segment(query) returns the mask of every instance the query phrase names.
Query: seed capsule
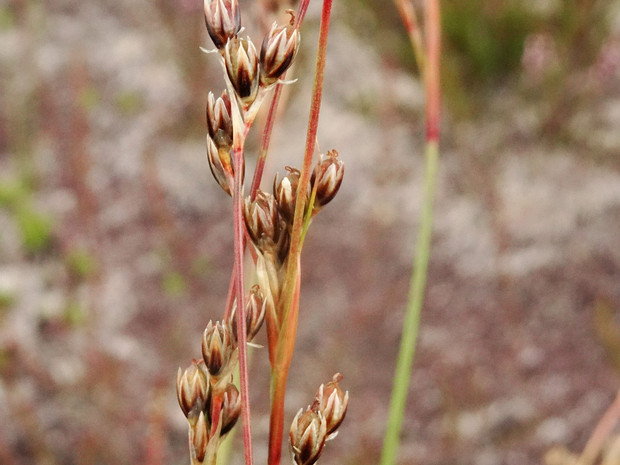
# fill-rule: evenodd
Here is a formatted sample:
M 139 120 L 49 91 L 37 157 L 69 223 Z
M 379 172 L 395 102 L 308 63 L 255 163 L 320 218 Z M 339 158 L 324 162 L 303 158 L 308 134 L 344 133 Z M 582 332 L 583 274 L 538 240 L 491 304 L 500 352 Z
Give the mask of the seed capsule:
M 290 430 L 289 437 L 293 458 L 296 465 L 313 465 L 319 458 L 324 446 L 327 435 L 325 418 L 321 413 L 308 409 L 304 412 L 301 408 L 294 419 Z
M 192 427 L 190 435 L 192 454 L 194 454 L 199 463 L 202 463 L 206 454 L 208 442 L 208 424 L 204 412 L 201 411 L 196 424 Z
M 260 78 L 263 85 L 267 86 L 276 82 L 291 65 L 298 50 L 300 41 L 300 34 L 297 28 L 294 28 L 292 24 L 285 26 L 279 26 L 274 22 L 269 32 L 265 37 L 261 48 L 260 59 L 261 73 Z
M 274 196 L 263 191 L 259 190 L 253 202 L 248 196 L 245 200 L 244 214 L 248 233 L 253 242 L 260 251 L 264 254 L 269 252 L 273 255 L 279 256 L 284 248 L 288 249 L 288 235 L 284 221 L 281 219 Z
M 202 352 L 205 364 L 210 375 L 214 378 L 220 379 L 231 372 L 233 368 L 233 360 L 236 353 L 236 345 L 233 340 L 231 332 L 228 326 L 222 324 L 219 321 L 214 324 L 210 320 L 203 334 L 202 343 Z
M 233 141 L 233 128 L 231 114 L 231 102 L 225 90 L 219 98 L 215 99 L 213 93 L 209 91 L 206 108 L 206 118 L 208 131 L 209 135 L 213 140 L 216 146 L 220 149 L 224 148 L 230 151 Z
M 246 320 L 247 342 L 251 341 L 256 335 L 260 329 L 263 323 L 266 309 L 267 301 L 264 297 L 259 285 L 255 284 L 250 290 L 246 303 L 245 313 L 246 315 Z M 237 340 L 237 320 L 236 301 L 230 318 L 230 326 L 235 340 Z
M 230 149 L 223 148 L 219 149 L 218 148 L 211 136 L 207 135 L 206 139 L 207 149 L 207 158 L 211 172 L 216 181 L 228 195 L 232 195 L 228 175 L 232 176 L 234 173 L 230 153 Z
M 254 101 L 258 93 L 259 77 L 259 62 L 255 46 L 250 39 L 235 38 L 228 41 L 224 50 L 224 57 L 227 74 L 236 93 L 243 105 L 248 106 Z
M 238 6 L 238 0 L 204 0 L 204 9 L 205 21 L 208 32 L 215 45 L 218 49 L 222 49 L 226 44 L 228 40 L 234 38 L 241 28 L 240 13 Z
M 289 173 L 279 183 L 277 175 L 274 179 L 274 187 L 273 185 L 274 196 L 277 202 L 277 206 L 281 216 L 290 225 L 292 225 L 295 211 L 297 196 L 297 191 L 300 175 L 300 171 L 296 169 L 287 166 L 286 169 Z
M 207 403 L 210 391 L 209 386 L 209 377 L 203 360 L 198 361 L 194 360 L 190 366 L 184 371 L 179 368 L 177 374 L 176 386 L 177 388 L 177 398 L 180 406 L 183 412 L 190 422 L 195 422 L 199 414 L 205 407 Z
M 229 382 L 223 394 L 223 399 L 221 409 L 221 419 L 222 423 L 220 435 L 223 436 L 229 432 L 235 425 L 240 415 L 241 409 L 241 400 L 239 392 L 235 385 Z
M 334 433 L 343 421 L 345 417 L 348 405 L 349 398 L 348 391 L 343 393 L 338 383 L 342 380 L 342 375 L 337 373 L 332 380 L 325 385 L 320 386 L 312 408 L 316 411 L 320 411 L 324 415 L 326 422 L 327 434 L 330 435 Z
M 333 199 L 337 193 L 341 185 L 344 173 L 344 163 L 338 159 L 338 153 L 335 149 L 328 152 L 326 156 L 321 155 L 318 162 L 315 167 L 311 177 L 311 185 L 313 189 L 316 183 L 316 196 L 314 204 L 314 210 L 317 211 Z

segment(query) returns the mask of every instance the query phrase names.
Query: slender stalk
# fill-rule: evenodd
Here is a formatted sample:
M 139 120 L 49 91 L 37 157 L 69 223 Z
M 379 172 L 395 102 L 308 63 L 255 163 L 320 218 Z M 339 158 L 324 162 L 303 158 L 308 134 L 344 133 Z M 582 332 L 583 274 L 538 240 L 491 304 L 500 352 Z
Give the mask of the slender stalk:
M 271 102 L 261 141 L 257 162 L 251 186 L 250 195 L 253 200 L 259 188 L 263 173 L 276 115 L 282 92 L 283 84 L 278 83 L 275 88 Z M 295 18 L 295 27 L 299 28 L 305 16 L 309 4 L 309 0 L 302 0 Z M 281 80 L 286 80 L 286 72 L 281 78 Z
M 412 48 L 415 56 L 415 60 L 421 75 L 423 75 L 426 61 L 421 31 L 418 22 L 416 13 L 411 0 L 394 0 L 402 21 L 407 31 Z
M 277 84 L 271 102 L 261 141 L 257 162 L 251 186 L 250 194 L 252 199 L 254 199 L 260 186 L 270 142 L 278 106 L 279 103 L 283 85 L 281 84 Z
M 280 300 L 283 309 L 280 329 L 278 336 L 275 363 L 272 367 L 270 432 L 268 465 L 279 465 L 281 458 L 284 410 L 284 401 L 287 377 L 294 348 L 299 303 L 300 259 L 306 199 L 303 193 L 307 192 L 311 175 L 323 86 L 327 43 L 331 12 L 332 0 L 323 0 L 315 76 L 303 164 L 298 185 L 296 206 L 291 236 L 291 243 L 287 260 L 283 289 Z M 307 1 L 300 8 L 307 6 Z
M 253 459 L 251 437 L 251 421 L 249 397 L 246 334 L 246 324 L 244 298 L 244 276 L 243 263 L 245 227 L 242 208 L 243 204 L 243 182 L 241 174 L 243 167 L 243 137 L 234 140 L 233 161 L 236 175 L 234 179 L 233 202 L 234 248 L 234 267 L 237 308 L 237 328 L 239 356 L 240 389 L 245 465 L 252 465 Z
M 427 3 L 426 16 L 428 60 L 425 70 L 426 98 L 426 122 L 425 179 L 422 208 L 409 295 L 395 374 L 387 424 L 380 463 L 382 465 L 391 465 L 395 464 L 399 443 L 399 435 L 402 425 L 418 334 L 420 314 L 423 302 L 430 252 L 433 212 L 433 202 L 439 157 L 439 127 L 440 105 L 439 65 L 440 53 L 440 18 L 438 0 L 429 0 Z
M 293 294 L 296 278 L 298 259 L 301 253 L 301 237 L 303 232 L 304 212 L 306 205 L 306 197 L 304 193 L 308 191 L 312 169 L 313 157 L 318 129 L 318 123 L 322 96 L 326 55 L 332 0 L 324 0 L 319 35 L 319 44 L 317 53 L 315 77 L 303 162 L 297 189 L 297 199 L 291 236 L 291 242 L 286 267 L 285 282 L 281 299 L 284 303 L 285 314 L 282 322 L 286 325 L 287 314 Z

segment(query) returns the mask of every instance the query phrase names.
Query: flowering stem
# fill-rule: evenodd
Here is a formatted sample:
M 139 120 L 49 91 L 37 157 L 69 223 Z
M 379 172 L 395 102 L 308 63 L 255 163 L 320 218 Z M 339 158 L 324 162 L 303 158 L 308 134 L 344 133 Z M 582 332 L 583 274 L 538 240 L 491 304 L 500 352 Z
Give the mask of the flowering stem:
M 234 252 L 235 291 L 237 304 L 237 328 L 239 356 L 240 390 L 242 417 L 242 422 L 245 462 L 246 465 L 252 465 L 253 461 L 251 438 L 251 420 L 249 400 L 248 371 L 247 363 L 246 324 L 244 298 L 244 280 L 243 263 L 245 227 L 242 208 L 243 204 L 243 180 L 241 175 L 243 168 L 243 153 L 244 137 L 235 137 L 233 145 L 233 159 L 235 174 L 233 192 L 233 200 Z
M 308 189 L 312 168 L 322 94 L 332 0 L 323 0 L 314 84 L 303 163 L 297 190 L 297 200 L 291 236 L 291 243 L 286 264 L 284 283 L 280 303 L 282 309 L 277 344 L 275 362 L 272 368 L 271 415 L 268 465 L 279 465 L 281 457 L 284 410 L 284 401 L 287 377 L 294 348 L 299 304 L 300 260 L 306 198 L 304 194 Z M 307 2 L 303 2 L 299 10 L 307 6 Z
M 257 163 L 252 182 L 250 193 L 251 198 L 254 199 L 259 188 L 269 147 L 272 132 L 283 85 L 281 84 L 277 84 L 274 91 L 264 129 L 258 156 Z
M 423 203 L 417 240 L 413 274 L 411 280 L 408 301 L 393 387 L 390 405 L 387 428 L 385 433 L 380 465 L 391 465 L 395 464 L 399 441 L 399 435 L 402 424 L 418 334 L 420 314 L 423 302 L 430 251 L 433 211 L 433 202 L 438 165 L 439 151 L 440 86 L 439 79 L 440 41 L 440 17 L 438 0 L 428 0 L 426 14 L 428 58 L 425 69 L 426 101 L 426 122 L 425 179 Z
M 251 186 L 250 195 L 253 201 L 260 186 L 270 142 L 278 106 L 282 92 L 283 84 L 277 83 L 275 87 L 263 133 L 256 166 Z M 309 0 L 302 0 L 299 7 L 295 20 L 295 27 L 299 28 L 305 16 L 309 4 Z M 286 80 L 286 73 L 279 79 Z

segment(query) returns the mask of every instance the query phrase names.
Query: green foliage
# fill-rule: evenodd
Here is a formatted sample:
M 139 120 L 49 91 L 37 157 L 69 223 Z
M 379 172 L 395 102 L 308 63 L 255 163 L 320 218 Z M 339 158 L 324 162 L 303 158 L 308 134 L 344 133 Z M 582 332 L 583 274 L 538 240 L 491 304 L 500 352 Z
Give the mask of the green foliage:
M 51 245 L 51 241 L 52 223 L 49 217 L 27 207 L 24 207 L 17 210 L 16 215 L 16 219 L 21 235 L 22 245 L 28 253 L 35 254 L 40 253 L 48 249 Z
M 66 306 L 63 313 L 63 318 L 66 323 L 70 326 L 81 326 L 85 322 L 86 318 L 86 313 L 84 309 L 78 302 L 74 301 L 70 301 Z
M 0 290 L 0 317 L 14 304 L 15 300 L 15 296 L 11 293 L 7 291 L 4 290 Z
M 69 251 L 65 258 L 65 263 L 68 271 L 71 275 L 80 280 L 84 280 L 94 275 L 97 271 L 98 266 L 96 258 L 86 250 L 81 248 Z
M 516 70 L 519 66 L 526 37 L 536 28 L 536 18 L 524 2 L 512 0 L 501 2 L 493 2 L 489 0 L 450 0 L 443 3 L 443 26 L 447 43 L 446 51 L 449 59 L 458 61 L 458 72 L 467 85 L 484 85 L 491 81 L 506 77 Z
M 115 102 L 119 110 L 126 115 L 130 116 L 138 113 L 142 108 L 144 104 L 142 96 L 136 92 L 126 91 L 118 94 L 115 99 Z
M 31 202 L 31 198 L 33 194 L 31 183 L 25 174 L 19 180 L 10 180 L 0 183 L 0 207 L 4 208 L 12 212 L 20 232 L 22 245 L 27 253 L 36 254 L 45 251 L 51 244 L 52 222 L 48 216 L 36 211 L 33 207 Z
M 179 297 L 185 294 L 187 289 L 187 285 L 184 278 L 182 274 L 176 271 L 171 271 L 164 276 L 162 284 L 163 289 L 166 294 L 171 297 Z
M 13 13 L 11 9 L 7 6 L 2 6 L 0 9 L 0 31 L 2 31 L 10 29 L 14 26 L 15 22 L 15 18 Z
M 19 207 L 19 205 L 25 201 L 29 195 L 29 191 L 23 183 L 11 180 L 0 183 L 0 207 L 11 209 L 15 209 Z
M 93 86 L 88 86 L 81 90 L 78 96 L 78 102 L 80 106 L 87 110 L 93 109 L 99 104 L 101 100 L 101 96 L 97 88 Z

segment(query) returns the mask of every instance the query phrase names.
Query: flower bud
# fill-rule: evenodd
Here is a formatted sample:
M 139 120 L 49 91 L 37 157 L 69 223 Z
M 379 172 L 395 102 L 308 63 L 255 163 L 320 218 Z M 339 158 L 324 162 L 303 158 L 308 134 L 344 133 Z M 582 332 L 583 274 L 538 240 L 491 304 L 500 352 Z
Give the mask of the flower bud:
M 210 375 L 215 378 L 220 379 L 231 372 L 234 366 L 234 358 L 236 354 L 236 345 L 233 340 L 231 332 L 228 326 L 222 324 L 219 321 L 214 324 L 210 320 L 203 334 L 202 343 L 202 352 L 205 364 Z
M 245 106 L 249 106 L 255 99 L 258 93 L 259 77 L 259 64 L 256 50 L 254 45 L 250 39 L 234 38 L 227 42 L 224 51 L 225 66 L 227 74 L 234 89 L 241 102 Z
M 191 427 L 190 434 L 190 440 L 191 454 L 194 455 L 198 462 L 202 463 L 205 457 L 209 438 L 208 435 L 209 426 L 203 411 L 201 411 L 197 420 L 196 424 Z
M 320 386 L 314 403 L 312 409 L 316 411 L 320 411 L 324 416 L 326 420 L 327 435 L 333 434 L 341 424 L 345 417 L 348 405 L 349 398 L 348 391 L 343 393 L 338 383 L 342 380 L 342 375 L 338 372 L 329 383 Z
M 291 24 L 280 28 L 275 21 L 265 37 L 261 49 L 260 56 L 261 76 L 260 74 L 261 83 L 266 86 L 273 84 L 282 76 L 292 63 L 299 47 L 300 39 L 300 32 Z
M 179 368 L 177 374 L 176 386 L 177 388 L 177 398 L 180 406 L 183 412 L 190 422 L 194 422 L 207 403 L 209 394 L 209 380 L 207 371 L 203 362 L 194 360 L 190 366 L 184 371 Z
M 230 39 L 234 38 L 239 31 L 241 26 L 240 19 L 240 14 L 238 6 L 238 0 L 204 0 L 204 9 L 205 21 L 208 32 L 215 45 L 218 49 L 222 49 Z
M 275 255 L 279 255 L 283 247 L 288 247 L 288 234 L 286 230 L 286 226 L 280 216 L 274 196 L 263 191 L 259 190 L 254 200 L 252 202 L 248 196 L 245 201 L 244 215 L 248 233 L 253 242 L 256 246 L 263 254 L 268 253 Z
M 230 153 L 230 149 L 223 148 L 219 149 L 218 148 L 211 136 L 207 135 L 206 139 L 207 149 L 207 158 L 211 172 L 216 181 L 229 196 L 232 191 L 227 174 L 227 173 L 232 176 L 234 172 Z
M 263 323 L 266 309 L 267 302 L 258 284 L 254 284 L 250 290 L 246 303 L 245 313 L 246 317 L 247 342 L 251 341 L 256 335 L 260 329 Z M 230 325 L 234 337 L 238 342 L 237 335 L 237 320 L 236 301 L 231 314 Z
M 301 408 L 294 419 L 290 430 L 289 437 L 293 458 L 296 465 L 313 465 L 319 458 L 324 446 L 327 435 L 325 419 L 321 413 L 308 409 L 304 412 Z
M 286 221 L 288 225 L 292 225 L 295 211 L 297 191 L 300 175 L 300 170 L 286 166 L 286 170 L 290 172 L 279 183 L 277 176 L 274 179 L 274 187 L 273 185 L 274 196 L 277 202 L 277 206 L 281 216 Z
M 314 169 L 311 178 L 311 185 L 313 189 L 316 187 L 316 196 L 314 204 L 314 210 L 317 211 L 334 198 L 338 191 L 342 182 L 344 171 L 344 163 L 338 159 L 338 153 L 335 149 L 328 152 L 326 156 L 320 155 L 319 160 Z
M 231 114 L 231 102 L 225 90 L 222 94 L 216 101 L 212 92 L 209 91 L 206 108 L 206 118 L 208 131 L 209 135 L 213 140 L 216 146 L 221 149 L 225 148 L 229 150 L 232 146 L 233 140 L 233 128 Z
M 229 383 L 226 388 L 223 394 L 223 398 L 221 408 L 221 428 L 220 435 L 223 436 L 229 432 L 235 425 L 241 413 L 241 400 L 239 392 L 235 384 Z

